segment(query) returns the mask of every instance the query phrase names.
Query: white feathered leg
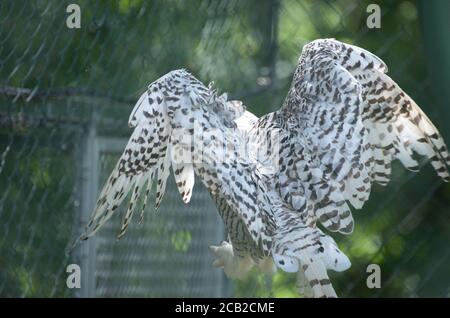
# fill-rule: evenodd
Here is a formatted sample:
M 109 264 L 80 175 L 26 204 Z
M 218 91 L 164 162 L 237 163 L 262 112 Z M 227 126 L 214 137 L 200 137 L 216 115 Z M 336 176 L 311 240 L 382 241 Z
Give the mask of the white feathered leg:
M 228 278 L 233 279 L 242 279 L 246 277 L 248 273 L 255 264 L 254 263 L 250 256 L 241 257 L 234 254 L 233 248 L 231 244 L 225 241 L 219 246 L 210 246 L 209 248 L 216 258 L 213 264 L 216 267 L 223 267 L 225 273 Z
M 264 274 L 269 275 L 273 275 L 276 273 L 277 269 L 272 257 L 268 257 L 258 262 L 257 266 Z

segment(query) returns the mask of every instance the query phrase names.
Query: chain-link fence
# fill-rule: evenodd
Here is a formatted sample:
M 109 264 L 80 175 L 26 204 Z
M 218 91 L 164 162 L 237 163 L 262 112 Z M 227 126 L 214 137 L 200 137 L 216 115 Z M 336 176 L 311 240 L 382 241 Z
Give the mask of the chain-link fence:
M 269 278 L 255 271 L 245 281 L 229 282 L 221 271 L 211 266 L 212 258 L 207 247 L 224 239 L 224 230 L 213 203 L 206 191 L 198 185 L 188 208 L 183 204 L 172 181 L 158 213 L 149 203 L 143 224 L 133 223 L 123 239 L 115 240 L 121 219 L 117 214 L 94 238 L 82 244 L 70 254 L 66 252 L 87 221 L 99 190 L 111 170 L 130 134 L 126 123 L 133 105 L 147 84 L 172 69 L 185 67 L 204 82 L 215 81 L 217 87 L 244 101 L 251 111 L 261 115 L 279 107 L 286 93 L 302 44 L 317 38 L 332 37 L 364 47 L 380 56 L 390 67 L 390 74 L 422 107 L 450 141 L 449 130 L 444 126 L 446 118 L 431 90 L 433 82 L 427 71 L 420 25 L 420 13 L 414 1 L 387 1 L 380 3 L 382 24 L 380 29 L 369 29 L 366 25 L 368 1 L 330 1 L 258 0 L 145 1 L 137 0 L 103 1 L 75 1 L 81 7 L 81 29 L 68 29 L 66 8 L 72 1 L 22 1 L 2 0 L 0 7 L 0 295 L 33 297 L 108 296 L 175 297 L 214 296 L 296 296 L 295 277 L 283 272 Z M 349 271 L 331 276 L 339 296 L 450 296 L 449 242 L 450 236 L 450 191 L 426 165 L 418 175 L 407 172 L 399 165 L 394 165 L 392 182 L 386 188 L 374 187 L 370 200 L 362 211 L 355 211 L 356 230 L 351 236 L 333 235 L 354 264 Z M 372 263 L 380 264 L 382 272 L 382 289 L 368 289 L 366 267 Z M 82 273 L 81 289 L 68 289 L 66 267 L 71 263 L 80 264 Z

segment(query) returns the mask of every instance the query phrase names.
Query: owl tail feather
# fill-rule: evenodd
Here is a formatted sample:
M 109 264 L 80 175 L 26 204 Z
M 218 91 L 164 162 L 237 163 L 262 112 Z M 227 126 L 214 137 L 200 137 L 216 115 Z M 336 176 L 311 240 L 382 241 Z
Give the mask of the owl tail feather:
M 324 297 L 329 298 L 337 298 L 336 293 L 327 274 L 327 270 L 342 271 L 348 269 L 351 265 L 349 260 L 345 254 L 340 251 L 335 242 L 331 237 L 322 233 L 319 229 L 306 227 L 283 236 L 279 235 L 281 239 L 275 242 L 273 256 L 276 265 L 285 272 L 296 272 L 298 276 L 297 285 L 300 293 L 307 297 L 311 297 L 320 298 Z

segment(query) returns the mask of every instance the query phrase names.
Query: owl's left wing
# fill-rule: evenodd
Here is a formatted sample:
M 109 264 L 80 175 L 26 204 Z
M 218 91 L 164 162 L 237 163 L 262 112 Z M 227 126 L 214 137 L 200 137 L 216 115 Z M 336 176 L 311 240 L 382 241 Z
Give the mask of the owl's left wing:
M 233 210 L 263 254 L 268 254 L 270 250 L 271 230 L 273 223 L 265 185 L 260 174 L 246 158 L 240 155 L 243 140 L 234 121 L 246 113 L 241 102 L 227 100 L 226 93 L 219 96 L 215 90 L 206 86 L 185 70 L 174 70 L 149 85 L 148 89 L 141 97 L 130 115 L 129 124 L 134 130 L 124 151 L 102 190 L 82 239 L 92 236 L 117 210 L 127 196 L 131 194 L 130 202 L 118 237 L 124 234 L 136 208 L 139 197 L 144 196 L 144 205 L 141 209 L 141 218 L 154 180 L 156 180 L 156 208 L 160 205 L 166 186 L 171 167 L 182 199 L 186 203 L 190 201 L 194 184 L 194 174 L 198 177 L 212 195 L 222 197 Z

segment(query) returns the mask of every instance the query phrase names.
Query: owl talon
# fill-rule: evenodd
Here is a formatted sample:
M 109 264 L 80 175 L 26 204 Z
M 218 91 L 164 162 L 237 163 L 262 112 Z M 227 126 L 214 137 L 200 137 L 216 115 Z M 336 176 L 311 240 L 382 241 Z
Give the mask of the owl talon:
M 216 246 L 212 245 L 209 248 L 216 258 L 212 265 L 216 267 L 223 267 L 225 273 L 228 278 L 233 279 L 241 279 L 245 277 L 254 264 L 250 256 L 240 257 L 234 254 L 233 248 L 231 244 L 227 242 L 222 242 L 220 246 Z

